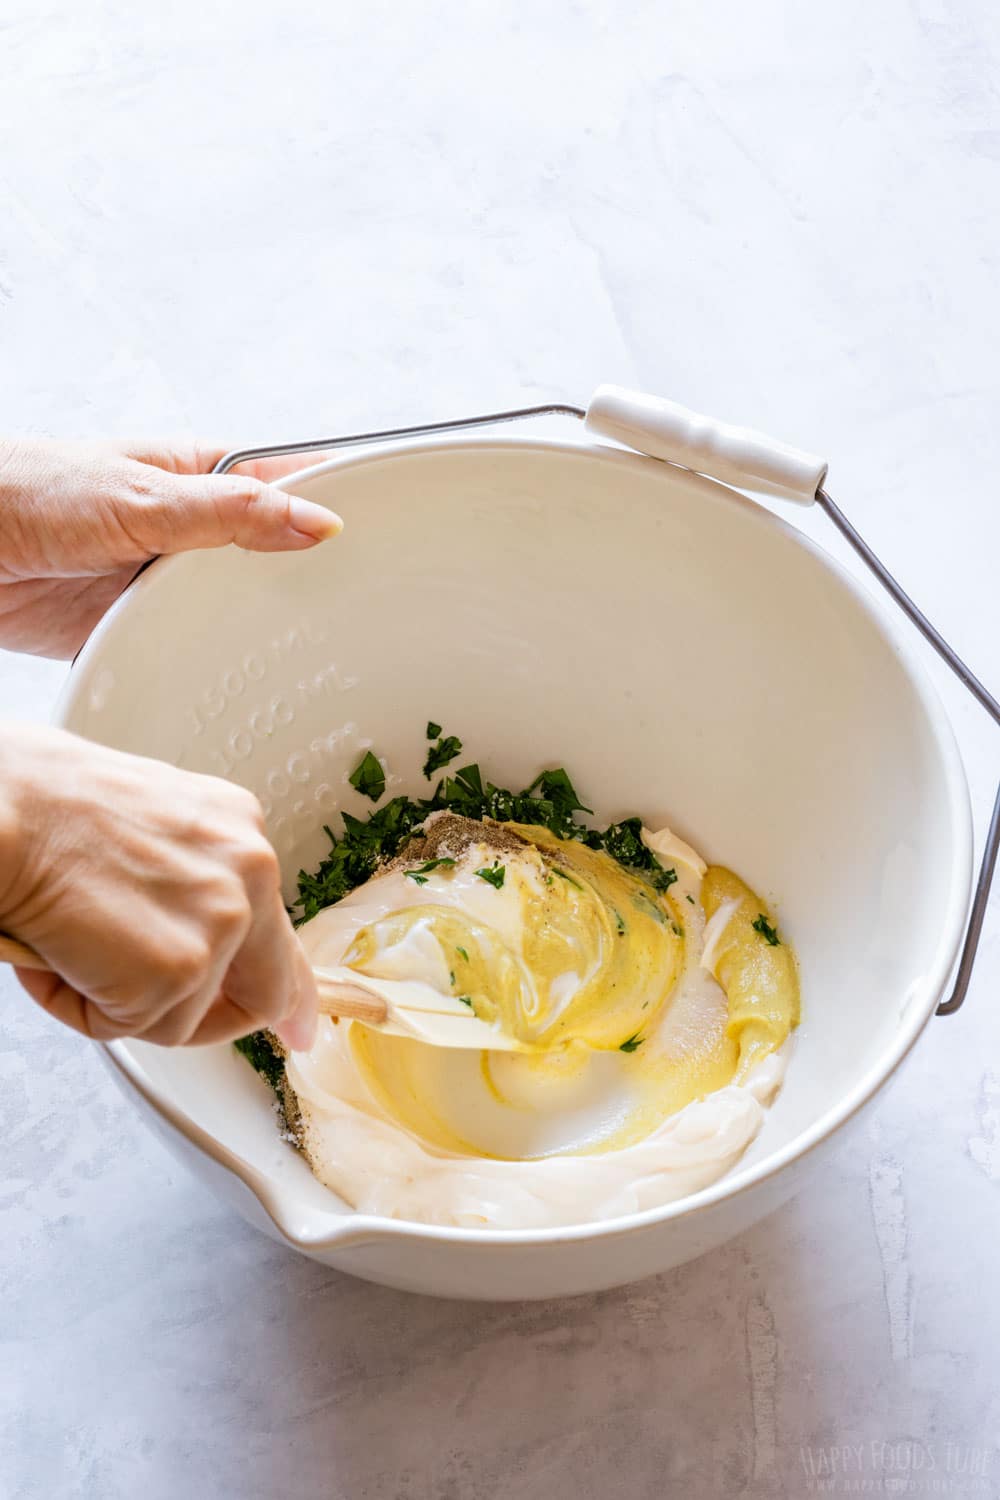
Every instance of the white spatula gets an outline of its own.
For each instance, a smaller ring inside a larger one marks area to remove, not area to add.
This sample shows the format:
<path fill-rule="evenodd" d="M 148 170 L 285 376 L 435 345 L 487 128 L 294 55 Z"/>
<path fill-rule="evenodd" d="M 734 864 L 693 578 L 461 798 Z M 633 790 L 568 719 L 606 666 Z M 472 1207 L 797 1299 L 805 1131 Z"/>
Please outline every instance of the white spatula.
<path fill-rule="evenodd" d="M 332 1017 L 355 1020 L 391 1034 L 409 1037 L 434 1046 L 479 1050 L 524 1050 L 521 1043 L 497 1028 L 482 1021 L 461 1001 L 440 995 L 429 986 L 409 982 L 382 980 L 366 982 L 349 969 L 314 968 L 322 1013 Z M 52 971 L 47 961 L 30 947 L 0 933 L 0 962 L 40 971 Z"/>
<path fill-rule="evenodd" d="M 468 1005 L 457 998 L 443 995 L 428 985 L 416 982 L 365 978 L 346 968 L 313 967 L 320 996 L 321 1010 L 328 1015 L 357 1020 L 391 1034 L 409 1037 L 435 1046 L 483 1050 L 526 1050 L 521 1043 L 498 1028 L 479 1019 Z"/>

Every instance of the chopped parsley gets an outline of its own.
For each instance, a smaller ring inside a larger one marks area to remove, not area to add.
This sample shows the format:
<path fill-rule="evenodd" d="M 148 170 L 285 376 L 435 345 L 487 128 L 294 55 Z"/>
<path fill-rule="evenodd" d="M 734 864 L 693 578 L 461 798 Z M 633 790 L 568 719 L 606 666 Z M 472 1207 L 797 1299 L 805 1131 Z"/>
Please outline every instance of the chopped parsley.
<path fill-rule="evenodd" d="M 552 802 L 562 814 L 567 816 L 578 810 L 591 814 L 593 810 L 585 806 L 579 799 L 572 783 L 564 768 L 543 771 L 528 789 L 529 793 L 539 792 L 541 798 Z"/>
<path fill-rule="evenodd" d="M 695 904 L 695 898 L 689 894 L 686 896 L 686 900 L 691 904 Z"/>
<path fill-rule="evenodd" d="M 454 858 L 445 856 L 428 860 L 424 864 L 413 870 L 406 871 L 405 875 L 413 880 L 418 884 L 422 885 L 427 883 L 427 876 L 432 872 L 440 868 L 453 868 L 456 862 Z"/>
<path fill-rule="evenodd" d="M 464 961 L 469 962 L 469 956 L 464 947 L 457 946 L 456 951 Z"/>
<path fill-rule="evenodd" d="M 386 788 L 385 774 L 379 761 L 369 749 L 349 778 L 350 783 L 358 792 L 377 802 L 384 793 Z"/>
<path fill-rule="evenodd" d="M 628 1038 L 620 1045 L 619 1050 L 625 1053 L 632 1053 L 638 1049 L 643 1043 L 644 1039 L 640 1038 L 637 1032 Z"/>
<path fill-rule="evenodd" d="M 635 908 L 661 925 L 667 925 L 669 918 L 663 906 L 651 896 L 644 891 L 640 891 L 632 896 L 632 903 Z"/>
<path fill-rule="evenodd" d="M 620 863 L 635 869 L 652 869 L 656 858 L 641 839 L 641 818 L 634 817 L 609 826 L 602 835 L 595 832 L 587 835 L 585 841 L 591 848 L 602 848 Z"/>
<path fill-rule="evenodd" d="M 626 925 L 620 913 L 615 908 L 615 916 L 618 935 L 623 935 L 626 931 Z"/>
<path fill-rule="evenodd" d="M 458 1001 L 468 1006 L 470 1009 L 473 1008 L 473 1002 L 470 996 L 466 995 L 456 997 Z"/>
<path fill-rule="evenodd" d="M 435 772 L 445 767 L 461 753 L 462 747 L 462 741 L 453 735 L 442 738 L 438 738 L 436 743 L 429 749 L 423 769 L 424 776 L 429 780 Z M 428 724 L 428 730 L 435 726 Z"/>
<path fill-rule="evenodd" d="M 552 874 L 560 878 L 577 889 L 582 891 L 584 889 L 580 882 L 559 867 L 554 865 L 551 868 Z"/>
<path fill-rule="evenodd" d="M 434 740 L 440 737 L 442 733 L 442 726 L 432 721 L 428 721 L 426 728 L 426 738 L 429 740 Z"/>
<path fill-rule="evenodd" d="M 751 925 L 754 930 L 771 946 L 779 946 L 780 942 L 776 928 L 771 925 L 765 914 L 760 913 Z"/>
<path fill-rule="evenodd" d="M 298 878 L 298 896 L 291 912 L 296 923 L 305 922 L 370 878 L 385 860 L 391 859 L 432 812 L 444 810 L 476 820 L 488 819 L 544 827 L 557 837 L 581 842 L 590 849 L 603 850 L 631 872 L 641 875 L 655 893 L 661 894 L 676 881 L 676 871 L 664 868 L 642 840 L 642 822 L 637 816 L 599 830 L 577 821 L 577 814 L 589 814 L 564 767 L 543 771 L 522 792 L 510 791 L 484 779 L 478 764 L 472 763 L 440 778 L 429 798 L 394 797 L 362 820 L 344 812 L 342 835 L 325 828 L 331 850 L 313 873 L 301 871 Z M 353 787 L 377 802 L 385 790 L 385 776 L 375 755 L 369 750 L 350 778 Z M 429 720 L 426 732 L 437 731 L 424 768 L 449 764 L 461 751 L 461 741 L 455 736 L 442 737 L 437 723 Z M 418 885 L 426 880 L 425 866 L 408 872 Z M 650 901 L 658 920 L 666 920 L 660 902 Z M 504 869 L 495 867 L 500 878 Z"/>
<path fill-rule="evenodd" d="M 583 839 L 587 846 L 596 850 L 602 849 L 619 863 L 633 870 L 645 872 L 657 893 L 664 893 L 678 878 L 675 869 L 663 867 L 655 854 L 642 839 L 642 820 L 638 817 L 633 817 L 611 825 L 602 833 L 596 830 L 584 831 Z"/>
<path fill-rule="evenodd" d="M 314 873 L 300 871 L 298 878 L 298 897 L 292 914 L 296 922 L 307 921 L 372 877 L 381 861 L 392 857 L 426 816 L 424 808 L 407 797 L 400 796 L 392 799 L 363 821 L 343 812 L 344 832 L 339 838 L 328 826 L 324 830 L 331 843 L 330 852 Z"/>
<path fill-rule="evenodd" d="M 503 887 L 505 878 L 505 866 L 496 860 L 492 866 L 480 868 L 474 873 L 479 877 L 498 890 Z"/>
<path fill-rule="evenodd" d="M 260 1031 L 238 1039 L 234 1044 L 238 1051 L 244 1055 L 254 1068 L 276 1092 L 280 1089 L 284 1077 L 285 1067 L 284 1060 L 271 1043 L 266 1032 Z"/>

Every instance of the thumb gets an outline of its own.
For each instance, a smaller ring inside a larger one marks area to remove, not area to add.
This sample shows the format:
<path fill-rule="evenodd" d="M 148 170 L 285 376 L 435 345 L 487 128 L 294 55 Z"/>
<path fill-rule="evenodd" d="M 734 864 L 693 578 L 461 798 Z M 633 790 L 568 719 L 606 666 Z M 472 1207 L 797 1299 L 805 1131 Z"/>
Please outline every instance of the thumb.
<path fill-rule="evenodd" d="M 160 471 L 154 492 L 143 497 L 139 516 L 131 515 L 128 529 L 134 537 L 141 532 L 141 540 L 151 553 L 174 553 L 192 549 L 217 547 L 232 543 L 244 549 L 263 552 L 305 549 L 340 533 L 344 525 L 338 514 L 320 505 L 247 476 L 176 475 Z"/>

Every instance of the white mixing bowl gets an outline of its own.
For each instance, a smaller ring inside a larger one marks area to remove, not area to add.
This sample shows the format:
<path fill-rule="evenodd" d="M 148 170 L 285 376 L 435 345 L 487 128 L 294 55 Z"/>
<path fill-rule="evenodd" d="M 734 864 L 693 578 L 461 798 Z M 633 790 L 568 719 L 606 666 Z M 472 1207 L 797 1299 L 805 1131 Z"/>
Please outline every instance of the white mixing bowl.
<path fill-rule="evenodd" d="M 261 796 L 288 885 L 326 851 L 321 825 L 359 802 L 345 780 L 368 743 L 389 759 L 391 791 L 420 791 L 425 721 L 438 720 L 500 784 L 526 783 L 543 765 L 564 762 L 600 819 L 634 813 L 672 826 L 774 901 L 800 956 L 804 1013 L 786 1083 L 751 1150 L 726 1178 L 681 1202 L 619 1220 L 561 1230 L 490 1232 L 416 1225 L 357 1214 L 318 1183 L 278 1133 L 269 1091 L 231 1047 L 170 1051 L 131 1041 L 106 1048 L 117 1077 L 174 1151 L 253 1223 L 313 1258 L 377 1282 L 437 1294 L 487 1298 L 549 1297 L 611 1286 L 672 1267 L 737 1233 L 786 1200 L 822 1163 L 835 1138 L 890 1077 L 940 1001 L 960 940 L 969 897 L 971 842 L 967 786 L 950 729 L 936 697 L 882 610 L 828 556 L 764 509 L 721 485 L 658 461 L 590 442 L 496 438 L 422 441 L 348 454 L 293 481 L 296 491 L 338 509 L 347 524 L 340 539 L 308 553 L 256 556 L 229 549 L 161 561 L 144 574 L 98 629 L 77 663 L 61 708 L 61 723 L 96 740 L 239 781 Z"/>

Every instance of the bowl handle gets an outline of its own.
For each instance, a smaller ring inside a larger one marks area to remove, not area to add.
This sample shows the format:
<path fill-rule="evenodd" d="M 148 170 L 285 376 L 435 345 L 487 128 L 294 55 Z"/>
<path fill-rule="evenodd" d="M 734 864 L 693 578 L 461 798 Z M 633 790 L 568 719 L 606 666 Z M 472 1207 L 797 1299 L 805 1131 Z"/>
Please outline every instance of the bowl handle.
<path fill-rule="evenodd" d="M 812 505 L 827 472 L 826 460 L 791 447 L 751 429 L 724 424 L 671 401 L 611 385 L 599 386 L 588 406 L 584 425 L 591 431 L 653 457 L 662 459 L 742 489 Z"/>
<path fill-rule="evenodd" d="M 822 486 L 817 492 L 816 500 L 834 525 L 897 605 L 996 724 L 1000 724 L 1000 704 L 930 622 L 856 530 Z M 961 1007 L 969 988 L 990 895 L 1000 844 L 1000 787 L 998 787 L 985 843 L 966 933 L 951 995 L 937 1007 L 936 1015 L 952 1015 Z"/>
<path fill-rule="evenodd" d="M 546 416 L 567 416 L 580 420 L 587 416 L 583 408 L 562 403 L 547 404 L 400 428 L 258 446 L 233 451 L 223 456 L 212 470 L 213 474 L 224 474 L 241 463 L 263 458 L 324 451 L 391 441 L 395 439 L 460 431 Z"/>

